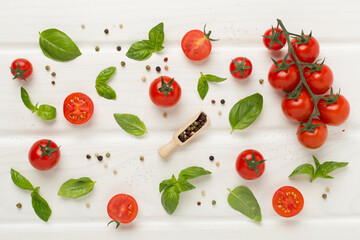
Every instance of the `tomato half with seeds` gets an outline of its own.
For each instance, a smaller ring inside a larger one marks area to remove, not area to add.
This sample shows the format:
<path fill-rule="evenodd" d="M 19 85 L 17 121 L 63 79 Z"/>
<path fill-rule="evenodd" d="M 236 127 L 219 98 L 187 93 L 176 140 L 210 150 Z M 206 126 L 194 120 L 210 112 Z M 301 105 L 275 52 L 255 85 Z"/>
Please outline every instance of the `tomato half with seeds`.
<path fill-rule="evenodd" d="M 312 63 L 316 60 L 319 55 L 320 50 L 320 46 L 317 40 L 312 36 L 311 36 L 306 43 L 299 43 L 298 39 L 294 38 L 291 40 L 291 44 L 298 59 L 302 62 Z M 303 37 L 307 38 L 310 36 L 306 35 Z M 292 54 L 290 54 L 291 58 L 293 58 Z"/>
<path fill-rule="evenodd" d="M 327 104 L 327 100 L 321 99 L 319 100 L 317 105 L 320 113 L 320 119 L 325 123 L 329 125 L 337 126 L 340 125 L 346 121 L 350 113 L 350 105 L 349 103 L 344 96 L 340 95 L 339 95 L 337 100 L 335 103 Z M 324 97 L 328 97 L 331 95 L 327 95 Z M 332 96 L 335 98 L 335 95 Z"/>
<path fill-rule="evenodd" d="M 320 95 L 325 93 L 331 88 L 333 81 L 333 74 L 331 70 L 327 65 L 323 64 L 320 70 L 312 72 L 310 68 L 304 68 L 304 76 L 306 80 L 307 83 L 314 94 Z"/>
<path fill-rule="evenodd" d="M 296 65 L 291 63 L 293 62 L 289 60 L 286 60 L 286 64 L 290 64 L 291 64 L 286 70 L 285 69 L 277 71 L 278 67 L 274 63 L 271 67 L 268 73 L 268 80 L 270 84 L 274 89 L 282 91 L 286 91 L 290 92 L 294 90 L 299 83 L 300 81 L 300 73 Z M 276 62 L 281 65 L 283 61 L 284 60 L 280 60 Z"/>
<path fill-rule="evenodd" d="M 58 162 L 60 158 L 60 151 L 58 145 L 54 142 L 48 139 L 42 139 L 35 142 L 30 149 L 28 155 L 29 161 L 33 167 L 39 170 L 48 170 L 54 167 Z"/>
<path fill-rule="evenodd" d="M 181 94 L 181 88 L 180 86 L 174 79 L 167 76 L 162 76 L 157 78 L 150 84 L 149 91 L 150 98 L 155 105 L 162 107 L 169 107 L 173 106 L 180 100 Z"/>
<path fill-rule="evenodd" d="M 276 213 L 283 217 L 289 218 L 294 216 L 301 212 L 303 208 L 304 204 L 304 199 L 300 191 L 294 187 L 290 186 L 285 186 L 280 188 L 275 192 L 273 196 L 272 203 L 274 209 Z"/>
<path fill-rule="evenodd" d="M 239 175 L 243 178 L 248 180 L 252 180 L 260 177 L 263 173 L 265 169 L 265 161 L 263 157 L 260 152 L 257 151 L 252 149 L 247 149 L 239 154 L 236 161 L 236 169 Z"/>
<path fill-rule="evenodd" d="M 135 199 L 131 196 L 127 194 L 118 194 L 114 196 L 113 196 L 109 202 L 108 203 L 107 208 L 107 212 L 110 218 L 114 220 L 115 222 L 120 223 L 126 224 L 131 222 L 136 218 L 138 211 L 138 205 Z"/>
<path fill-rule="evenodd" d="M 27 80 L 28 76 L 29 78 L 32 73 L 33 69 L 33 67 L 30 61 L 24 58 L 18 58 L 13 61 L 10 68 L 11 72 L 14 77 L 13 79 Z"/>
<path fill-rule="evenodd" d="M 66 97 L 64 101 L 63 108 L 63 112 L 65 117 L 70 123 L 75 124 L 83 124 L 87 122 L 92 116 L 94 110 L 94 106 L 92 101 L 90 97 L 83 93 L 77 92 L 75 92 Z"/>
<path fill-rule="evenodd" d="M 270 28 L 264 33 L 263 38 L 263 42 L 266 48 L 270 50 L 275 51 L 282 49 L 285 45 L 286 41 L 285 35 L 283 34 L 282 29 L 278 28 Z"/>
<path fill-rule="evenodd" d="M 230 64 L 229 69 L 232 76 L 238 79 L 244 79 L 248 77 L 251 74 L 252 70 L 252 64 L 250 60 L 244 57 L 238 57 L 234 59 L 233 59 Z"/>
<path fill-rule="evenodd" d="M 314 104 L 310 95 L 303 87 L 297 99 L 287 99 L 288 95 L 287 95 L 283 98 L 281 106 L 284 114 L 288 119 L 299 122 L 303 122 L 307 120 L 308 120 L 312 113 L 314 108 Z"/>
<path fill-rule="evenodd" d="M 297 131 L 297 137 L 299 142 L 304 146 L 311 149 L 315 149 L 321 147 L 326 141 L 328 134 L 328 132 L 327 127 L 325 123 L 318 119 L 312 119 L 312 125 L 319 125 L 315 127 L 313 132 L 309 131 L 303 131 L 304 127 L 301 123 Z"/>

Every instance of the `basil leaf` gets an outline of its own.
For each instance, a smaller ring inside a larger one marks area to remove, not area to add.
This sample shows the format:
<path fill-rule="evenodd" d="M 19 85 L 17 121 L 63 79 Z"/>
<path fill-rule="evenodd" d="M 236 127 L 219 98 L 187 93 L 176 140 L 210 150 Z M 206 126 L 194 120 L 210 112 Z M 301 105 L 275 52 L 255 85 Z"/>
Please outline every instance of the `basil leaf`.
<path fill-rule="evenodd" d="M 288 176 L 291 177 L 301 174 L 307 174 L 311 176 L 312 178 L 314 175 L 314 167 L 310 164 L 303 164 L 299 166 Z"/>
<path fill-rule="evenodd" d="M 44 104 L 43 104 L 41 105 L 40 105 L 37 111 L 37 115 L 41 118 L 45 120 L 51 120 L 56 118 L 56 108 L 52 106 Z"/>
<path fill-rule="evenodd" d="M 182 192 L 189 191 L 195 189 L 195 186 L 194 186 L 186 180 L 181 179 L 179 178 L 178 182 L 174 185 L 178 190 L 178 192 Z"/>
<path fill-rule="evenodd" d="M 314 156 L 313 155 L 313 159 L 315 163 L 315 167 L 317 170 L 320 166 L 321 165 L 317 158 Z"/>
<path fill-rule="evenodd" d="M 159 191 L 160 193 L 166 188 L 176 183 L 176 179 L 174 175 L 173 175 L 171 179 L 169 179 L 162 181 L 159 185 Z"/>
<path fill-rule="evenodd" d="M 135 136 L 140 136 L 147 132 L 146 129 L 146 127 L 143 121 L 140 120 L 136 115 L 128 114 L 119 114 L 115 113 L 114 116 L 115 119 L 119 126 L 127 132 Z"/>
<path fill-rule="evenodd" d="M 76 58 L 82 54 L 76 44 L 63 32 L 57 29 L 48 29 L 40 33 L 39 44 L 43 52 L 47 57 L 56 61 L 68 61 Z"/>
<path fill-rule="evenodd" d="M 27 108 L 33 112 L 36 112 L 37 111 L 37 107 L 33 105 L 30 99 L 28 92 L 22 87 L 21 88 L 21 98 L 24 104 Z"/>
<path fill-rule="evenodd" d="M 32 205 L 35 212 L 39 217 L 41 219 L 46 222 L 47 222 L 52 212 L 46 200 L 40 196 L 39 192 L 38 194 L 39 187 L 38 187 L 34 189 L 35 190 L 31 193 L 32 201 Z"/>
<path fill-rule="evenodd" d="M 85 195 L 92 191 L 95 183 L 95 181 L 92 181 L 90 178 L 86 177 L 81 177 L 83 178 L 75 179 L 70 179 L 62 184 L 58 192 L 58 195 L 64 197 L 76 199 Z"/>
<path fill-rule="evenodd" d="M 15 170 L 13 169 L 11 169 L 11 177 L 15 185 L 16 185 L 21 188 L 25 190 L 34 190 L 34 189 L 33 185 L 29 182 L 29 180 L 25 178 L 25 177 Z"/>
<path fill-rule="evenodd" d="M 151 57 L 153 48 L 149 43 L 148 41 L 142 40 L 144 41 L 139 41 L 132 44 L 126 55 L 128 58 L 136 60 L 141 61 L 145 60 Z"/>
<path fill-rule="evenodd" d="M 239 101 L 234 105 L 230 111 L 229 116 L 229 121 L 231 125 L 232 129 L 231 133 L 235 130 L 241 130 L 246 128 L 250 126 L 257 118 L 260 114 L 262 110 L 263 106 L 263 98 L 261 94 L 257 93 L 254 94 L 243 99 Z"/>
<path fill-rule="evenodd" d="M 237 186 L 232 192 L 229 188 L 230 193 L 227 199 L 230 206 L 237 211 L 241 212 L 243 214 L 249 218 L 255 221 L 260 222 L 262 218 L 261 213 L 260 207 L 255 197 L 249 188 L 248 188 L 244 186 Z"/>
<path fill-rule="evenodd" d="M 201 76 L 198 81 L 197 89 L 200 96 L 202 100 L 204 99 L 208 92 L 209 87 L 207 82 L 208 81 L 204 80 Z"/>
<path fill-rule="evenodd" d="M 95 87 L 97 91 L 97 92 L 100 96 L 105 98 L 108 99 L 115 100 L 116 98 L 116 93 L 109 85 L 105 84 L 97 84 Z"/>
<path fill-rule="evenodd" d="M 348 162 L 337 162 L 331 161 L 329 162 L 325 162 L 318 167 L 320 168 L 316 169 L 316 170 L 314 178 L 315 180 L 317 177 L 324 178 L 332 178 L 330 179 L 334 178 L 328 175 L 328 174 L 335 170 L 339 168 L 342 168 L 348 165 Z"/>
<path fill-rule="evenodd" d="M 175 210 L 176 209 L 179 202 L 179 199 L 180 195 L 175 186 L 171 186 L 171 187 L 166 188 L 162 194 L 161 198 L 161 202 L 163 207 L 167 213 L 171 215 Z"/>
<path fill-rule="evenodd" d="M 149 36 L 148 36 L 152 46 L 154 47 L 153 51 L 155 52 L 163 49 L 162 45 L 164 41 L 164 25 L 163 23 L 159 23 L 159 24 L 152 28 L 149 33 Z"/>
<path fill-rule="evenodd" d="M 98 75 L 96 79 L 96 85 L 102 84 L 107 82 L 115 72 L 116 71 L 116 67 L 112 66 L 110 67 L 109 67 L 101 71 Z"/>
<path fill-rule="evenodd" d="M 209 74 L 204 75 L 201 73 L 202 76 L 201 77 L 205 80 L 211 82 L 221 82 L 226 80 L 228 78 L 221 78 L 217 76 Z"/>
<path fill-rule="evenodd" d="M 182 180 L 185 180 L 192 179 L 196 178 L 200 176 L 211 174 L 211 172 L 204 169 L 205 168 L 193 166 L 191 167 L 189 167 L 181 171 L 178 178 Z"/>

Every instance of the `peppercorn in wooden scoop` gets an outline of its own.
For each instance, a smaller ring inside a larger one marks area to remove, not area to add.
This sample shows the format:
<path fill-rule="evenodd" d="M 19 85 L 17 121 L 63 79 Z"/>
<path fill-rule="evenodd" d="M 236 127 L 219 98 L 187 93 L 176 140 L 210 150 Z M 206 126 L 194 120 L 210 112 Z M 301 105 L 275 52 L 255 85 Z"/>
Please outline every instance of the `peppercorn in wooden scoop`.
<path fill-rule="evenodd" d="M 207 116 L 204 112 L 199 112 L 182 127 L 175 132 L 170 142 L 160 147 L 158 150 L 159 155 L 163 158 L 167 158 L 175 149 L 177 146 L 181 146 L 186 144 L 187 143 L 192 139 L 202 130 L 209 125 L 210 122 L 208 117 Z"/>

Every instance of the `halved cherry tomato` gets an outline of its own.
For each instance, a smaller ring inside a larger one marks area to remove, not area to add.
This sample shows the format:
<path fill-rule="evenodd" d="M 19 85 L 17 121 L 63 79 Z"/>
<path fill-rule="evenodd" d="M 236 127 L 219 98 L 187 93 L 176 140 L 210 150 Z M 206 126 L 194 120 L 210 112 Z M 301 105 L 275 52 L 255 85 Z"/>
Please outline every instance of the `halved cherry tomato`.
<path fill-rule="evenodd" d="M 155 105 L 162 107 L 169 107 L 173 106 L 180 100 L 181 94 L 181 88 L 180 86 L 174 79 L 167 76 L 162 76 L 157 78 L 150 84 L 149 91 L 150 98 Z"/>
<path fill-rule="evenodd" d="M 297 131 L 297 137 L 299 142 L 304 146 L 311 149 L 315 149 L 321 147 L 326 141 L 328 133 L 327 127 L 324 122 L 318 119 L 312 119 L 312 124 L 315 125 L 321 125 L 314 129 L 314 132 L 306 131 L 298 132 L 303 129 L 304 129 L 304 125 L 300 125 Z"/>
<path fill-rule="evenodd" d="M 94 106 L 92 100 L 88 96 L 84 94 L 79 92 L 77 92 L 70 94 L 64 101 L 63 108 L 63 112 L 65 117 L 70 123 L 75 124 L 82 124 L 88 121 L 92 116 L 94 110 Z"/>
<path fill-rule="evenodd" d="M 116 222 L 126 224 L 131 222 L 136 218 L 138 211 L 138 206 L 136 201 L 132 196 L 125 194 L 118 194 L 114 196 L 111 199 L 108 203 L 107 208 L 107 212 L 110 218 L 114 220 Z"/>
<path fill-rule="evenodd" d="M 263 38 L 263 42 L 266 48 L 270 50 L 276 51 L 282 49 L 284 46 L 286 42 L 286 40 L 285 36 L 282 32 L 282 29 L 278 28 L 270 28 L 264 33 Z M 282 44 L 282 45 L 278 42 L 280 41 Z M 272 46 L 270 48 L 270 46 L 272 42 Z M 275 39 L 272 38 L 276 37 L 275 38 Z"/>
<path fill-rule="evenodd" d="M 293 47 L 295 53 L 298 58 L 301 62 L 313 63 L 317 58 L 319 56 L 320 48 L 318 41 L 312 36 L 311 36 L 308 42 L 304 43 L 298 44 L 298 40 L 294 38 L 291 40 L 291 44 Z M 290 53 L 291 58 L 293 58 L 293 57 Z M 306 38 L 309 35 L 305 35 Z"/>
<path fill-rule="evenodd" d="M 292 217 L 298 214 L 303 209 L 304 203 L 304 199 L 300 191 L 297 189 L 291 186 L 285 186 L 280 188 L 275 192 L 273 196 L 272 203 L 274 209 L 276 213 L 283 217 Z"/>
<path fill-rule="evenodd" d="M 263 157 L 260 152 L 257 151 L 252 149 L 248 149 L 240 153 L 237 158 L 236 163 L 236 169 L 239 175 L 243 178 L 248 180 L 252 180 L 258 178 L 263 174 L 265 167 L 265 161 Z"/>
<path fill-rule="evenodd" d="M 323 64 L 320 70 L 319 71 L 311 72 L 310 73 L 311 69 L 307 68 L 308 67 L 304 68 L 304 76 L 306 80 L 307 83 L 314 94 L 320 95 L 325 93 L 331 88 L 333 81 L 333 74 L 331 70 L 327 65 Z"/>
<path fill-rule="evenodd" d="M 318 100 L 318 106 L 317 104 L 320 114 L 320 119 L 325 123 L 329 125 L 333 125 L 336 126 L 340 125 L 346 121 L 349 115 L 350 111 L 350 105 L 349 103 L 344 96 L 340 95 L 339 94 L 338 99 L 335 103 L 330 104 L 326 105 L 327 101 L 323 99 Z M 329 98 L 329 95 L 324 96 Z"/>
<path fill-rule="evenodd" d="M 252 64 L 250 60 L 246 58 L 242 57 L 238 57 L 234 59 L 233 59 L 230 64 L 229 69 L 233 77 L 240 79 L 244 79 L 248 77 L 251 74 L 252 70 Z"/>
<path fill-rule="evenodd" d="M 314 104 L 311 97 L 309 93 L 303 88 L 300 93 L 300 94 L 296 100 L 294 99 L 286 99 L 287 95 L 283 98 L 282 103 L 282 109 L 285 116 L 291 120 L 299 122 L 303 122 L 307 120 L 308 120 L 312 113 L 314 108 Z"/>
<path fill-rule="evenodd" d="M 14 77 L 13 79 L 15 79 L 17 78 L 21 80 L 27 80 L 28 77 L 32 74 L 33 68 L 31 62 L 26 59 L 22 58 L 18 58 L 13 61 L 10 68 L 11 72 Z"/>
<path fill-rule="evenodd" d="M 296 65 L 294 64 L 290 65 L 287 70 L 285 70 L 275 71 L 279 68 L 274 64 L 273 64 L 270 69 L 268 75 L 268 80 L 271 86 L 277 90 L 286 91 L 290 92 L 294 90 L 299 83 L 300 81 L 300 73 Z M 293 61 L 287 60 L 286 59 L 286 63 L 290 63 Z M 281 64 L 283 60 L 279 60 L 278 63 Z"/>
<path fill-rule="evenodd" d="M 60 158 L 60 151 L 58 145 L 54 142 L 48 139 L 42 139 L 35 142 L 30 149 L 28 155 L 29 160 L 32 166 L 39 170 L 48 170 L 54 167 L 58 162 Z"/>

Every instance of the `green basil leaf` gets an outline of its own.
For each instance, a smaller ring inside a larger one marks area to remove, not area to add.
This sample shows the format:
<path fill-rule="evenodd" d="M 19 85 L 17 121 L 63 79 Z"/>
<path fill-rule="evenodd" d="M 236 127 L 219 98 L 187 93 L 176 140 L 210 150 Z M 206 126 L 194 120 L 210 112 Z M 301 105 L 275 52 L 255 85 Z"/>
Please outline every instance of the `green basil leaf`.
<path fill-rule="evenodd" d="M 241 130 L 246 128 L 250 126 L 257 118 L 260 114 L 262 110 L 263 106 L 263 98 L 261 94 L 257 93 L 254 94 L 243 99 L 239 101 L 234 105 L 230 111 L 229 116 L 229 121 L 232 128 L 231 134 L 234 130 Z"/>
<path fill-rule="evenodd" d="M 156 52 L 162 50 L 164 47 L 162 45 L 164 41 L 164 25 L 163 23 L 159 23 L 159 24 L 152 28 L 149 33 L 149 36 L 148 36 L 152 46 L 154 47 L 153 51 Z"/>
<path fill-rule="evenodd" d="M 182 170 L 179 175 L 178 179 L 185 180 L 192 179 L 205 175 L 211 174 L 211 172 L 204 169 L 205 168 L 194 166 L 193 166 Z"/>
<path fill-rule="evenodd" d="M 166 188 L 176 183 L 176 180 L 174 174 L 171 179 L 169 179 L 162 181 L 159 185 L 159 192 L 161 192 Z"/>
<path fill-rule="evenodd" d="M 116 67 L 112 66 L 110 67 L 109 67 L 101 71 L 98 75 L 96 79 L 96 85 L 101 84 L 103 84 L 107 82 L 115 72 L 116 71 Z"/>
<path fill-rule="evenodd" d="M 39 106 L 37 113 L 37 115 L 41 118 L 45 120 L 51 120 L 56 118 L 56 108 L 52 106 L 45 104 L 43 104 Z"/>
<path fill-rule="evenodd" d="M 189 191 L 195 189 L 195 186 L 194 186 L 186 180 L 180 179 L 179 180 L 174 186 L 177 188 L 178 192 L 182 192 Z"/>
<path fill-rule="evenodd" d="M 128 58 L 136 60 L 141 61 L 145 60 L 151 57 L 153 51 L 153 47 L 150 45 L 148 41 L 142 40 L 144 41 L 139 41 L 132 44 L 126 55 Z"/>
<path fill-rule="evenodd" d="M 179 199 L 180 195 L 175 186 L 171 186 L 167 188 L 166 188 L 162 194 L 161 198 L 161 202 L 163 207 L 167 213 L 171 215 L 175 210 L 176 209 L 179 202 Z"/>
<path fill-rule="evenodd" d="M 72 39 L 63 32 L 57 29 L 48 29 L 40 33 L 39 44 L 43 52 L 47 57 L 56 61 L 67 61 L 72 60 L 81 55 L 80 51 L 76 44 L 72 40 Z"/>
<path fill-rule="evenodd" d="M 76 199 L 85 195 L 92 191 L 95 183 L 95 181 L 92 181 L 90 178 L 86 177 L 81 177 L 83 178 L 75 179 L 70 179 L 62 184 L 58 192 L 58 195 L 64 197 Z"/>
<path fill-rule="evenodd" d="M 109 85 L 105 84 L 97 84 L 95 87 L 97 91 L 97 92 L 100 96 L 105 98 L 108 99 L 115 100 L 116 98 L 116 93 Z"/>
<path fill-rule="evenodd" d="M 38 194 L 39 187 L 38 187 L 34 189 L 35 190 L 31 193 L 32 201 L 32 205 L 35 212 L 39 217 L 41 219 L 46 222 L 47 222 L 52 212 L 46 200 L 40 196 L 39 192 Z"/>
<path fill-rule="evenodd" d="M 140 120 L 139 117 L 136 116 L 131 114 L 119 114 L 115 113 L 114 116 L 115 119 L 119 126 L 127 132 L 131 134 L 136 136 L 140 136 L 147 132 L 146 129 L 146 127 L 143 121 Z"/>
<path fill-rule="evenodd" d="M 310 164 L 303 164 L 299 166 L 288 176 L 291 177 L 302 174 L 307 174 L 311 176 L 312 178 L 314 175 L 314 167 Z"/>
<path fill-rule="evenodd" d="M 237 211 L 238 211 L 254 221 L 260 222 L 262 218 L 261 213 L 260 207 L 255 197 L 249 188 L 248 188 L 244 186 L 237 186 L 232 192 L 229 188 L 230 193 L 228 196 L 227 200 L 230 206 Z"/>
<path fill-rule="evenodd" d="M 28 92 L 22 87 L 21 88 L 21 98 L 24 104 L 27 108 L 33 112 L 36 112 L 37 111 L 37 107 L 33 105 L 30 99 Z"/>
<path fill-rule="evenodd" d="M 202 101 L 204 99 L 208 92 L 209 87 L 207 82 L 208 81 L 204 80 L 201 76 L 198 81 L 197 89 L 200 97 L 201 97 Z"/>
<path fill-rule="evenodd" d="M 324 178 L 334 178 L 332 177 L 327 175 L 330 173 L 335 170 L 339 168 L 342 168 L 348 165 L 348 162 L 337 162 L 331 161 L 329 162 L 325 162 L 318 167 L 320 168 L 316 169 L 316 170 L 314 178 L 315 180 L 317 177 Z"/>
<path fill-rule="evenodd" d="M 321 165 L 318 159 L 314 156 L 313 155 L 313 159 L 315 163 L 315 167 L 317 170 L 320 166 Z"/>
<path fill-rule="evenodd" d="M 226 80 L 228 78 L 221 78 L 217 76 L 209 74 L 204 75 L 201 73 L 202 76 L 201 77 L 205 80 L 209 82 L 221 82 Z"/>
<path fill-rule="evenodd" d="M 15 185 L 16 185 L 21 188 L 25 190 L 34 190 L 34 189 L 33 185 L 29 182 L 29 180 L 25 178 L 25 177 L 15 170 L 13 169 L 11 169 L 11 177 Z"/>

